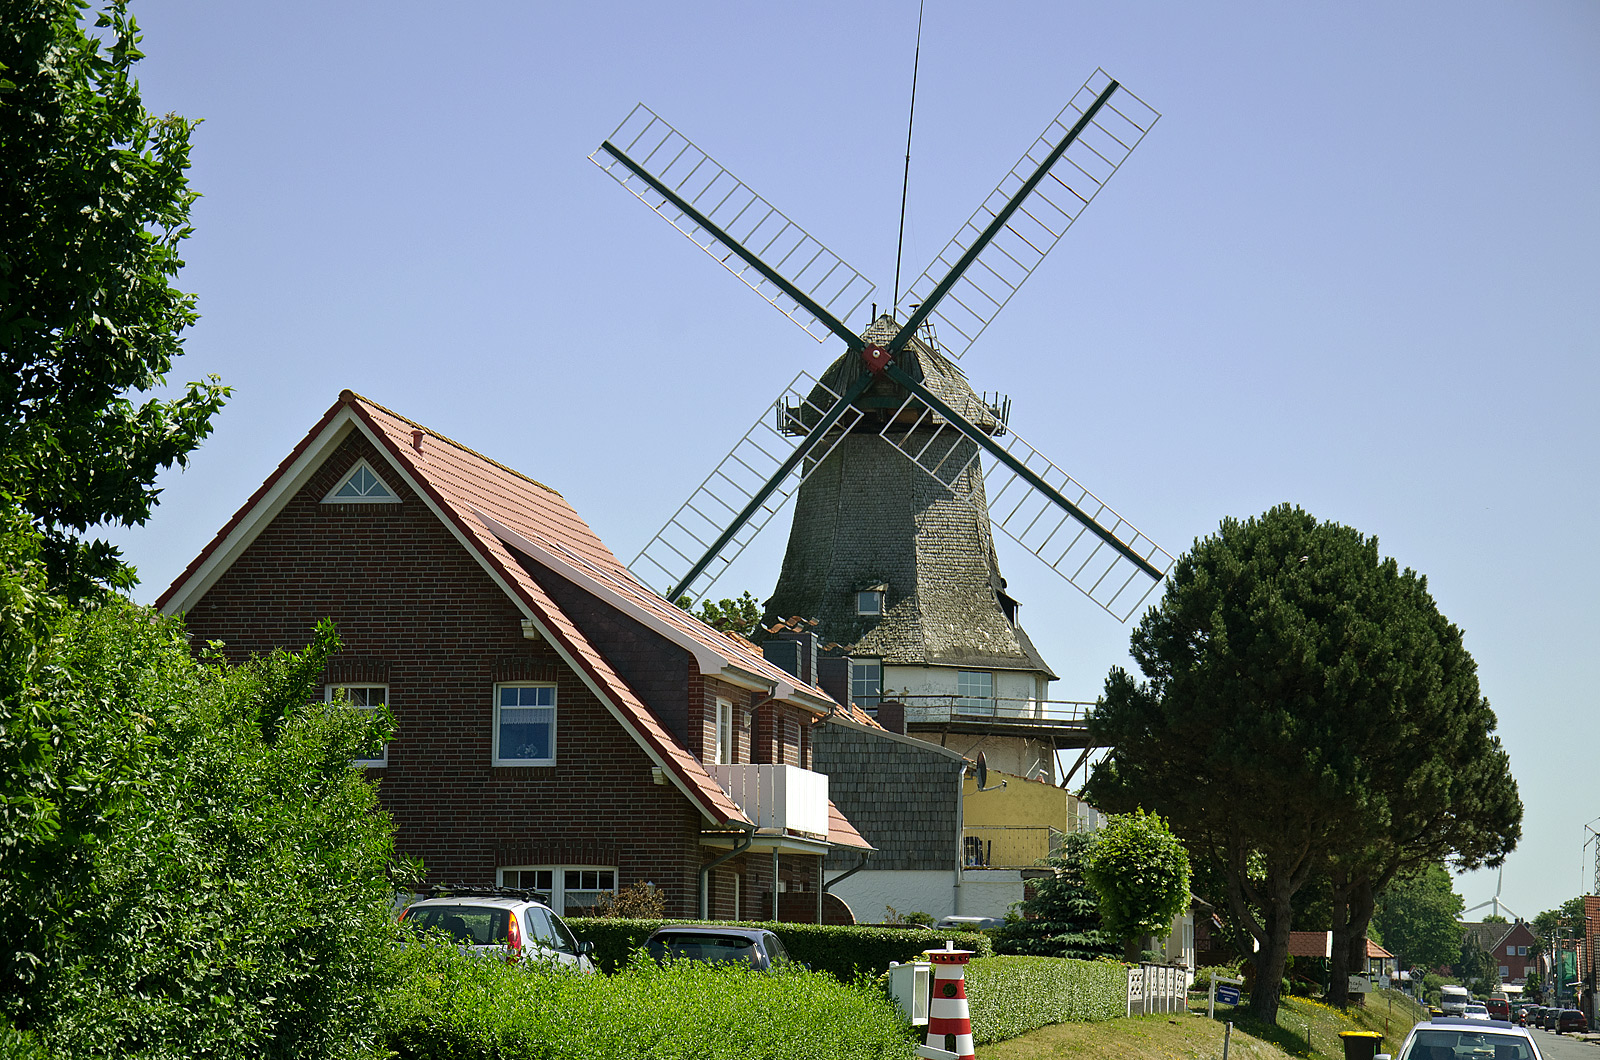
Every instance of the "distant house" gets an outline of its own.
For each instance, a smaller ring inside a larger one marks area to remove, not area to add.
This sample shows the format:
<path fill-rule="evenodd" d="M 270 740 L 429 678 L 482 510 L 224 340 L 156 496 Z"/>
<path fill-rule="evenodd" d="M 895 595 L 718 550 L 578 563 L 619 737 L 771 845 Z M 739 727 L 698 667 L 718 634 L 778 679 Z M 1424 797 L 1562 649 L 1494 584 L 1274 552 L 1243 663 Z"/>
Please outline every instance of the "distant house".
<path fill-rule="evenodd" d="M 399 850 L 423 858 L 430 881 L 520 885 L 543 893 L 559 912 L 580 913 L 636 881 L 655 886 L 673 917 L 819 919 L 823 859 L 836 849 L 864 853 L 871 848 L 828 798 L 828 778 L 814 768 L 814 733 L 837 704 L 820 688 L 769 663 L 753 645 L 705 625 L 638 583 L 557 491 L 347 390 L 157 602 L 164 612 L 184 615 L 196 644 L 217 640 L 230 660 L 304 644 L 318 619 L 334 619 L 344 646 L 323 674 L 324 696 L 364 710 L 386 705 L 397 723 L 394 738 L 364 761 L 396 826 Z"/>
<path fill-rule="evenodd" d="M 1463 946 L 1474 944 L 1490 957 L 1495 973 L 1502 982 L 1520 985 L 1539 974 L 1534 953 L 1537 940 L 1528 924 L 1520 920 L 1511 923 L 1489 922 L 1462 923 Z"/>

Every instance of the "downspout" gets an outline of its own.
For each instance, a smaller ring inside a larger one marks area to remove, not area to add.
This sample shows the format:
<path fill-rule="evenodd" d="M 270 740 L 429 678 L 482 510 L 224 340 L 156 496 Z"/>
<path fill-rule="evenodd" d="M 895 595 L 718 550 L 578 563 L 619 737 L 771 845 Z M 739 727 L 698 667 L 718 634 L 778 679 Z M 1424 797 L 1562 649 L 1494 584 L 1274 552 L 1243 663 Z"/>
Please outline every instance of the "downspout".
<path fill-rule="evenodd" d="M 752 823 L 745 828 L 742 840 L 736 841 L 732 849 L 725 854 L 702 866 L 700 870 L 699 895 L 699 916 L 701 920 L 709 920 L 708 898 L 709 876 L 710 872 L 738 855 L 748 851 L 753 844 L 756 832 L 756 825 Z"/>
<path fill-rule="evenodd" d="M 822 884 L 821 891 L 825 893 L 835 884 L 851 876 L 865 868 L 874 851 L 870 850 L 864 850 L 859 864 L 828 881 Z"/>
<path fill-rule="evenodd" d="M 958 769 L 956 777 L 956 847 L 954 896 L 954 913 L 959 916 L 964 912 L 962 906 L 962 892 L 964 853 L 964 799 L 963 786 L 968 764 L 964 758 Z"/>

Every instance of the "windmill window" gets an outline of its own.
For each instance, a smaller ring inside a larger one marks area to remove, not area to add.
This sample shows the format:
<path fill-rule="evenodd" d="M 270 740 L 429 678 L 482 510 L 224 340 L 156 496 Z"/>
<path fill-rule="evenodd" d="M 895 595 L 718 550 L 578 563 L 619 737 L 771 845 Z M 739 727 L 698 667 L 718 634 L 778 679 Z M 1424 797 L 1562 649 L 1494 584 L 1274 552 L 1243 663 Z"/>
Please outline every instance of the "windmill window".
<path fill-rule="evenodd" d="M 323 499 L 323 503 L 399 503 L 399 498 L 377 473 L 366 460 L 362 458 Z"/>
<path fill-rule="evenodd" d="M 546 683 L 517 683 L 496 685 L 494 728 L 494 764 L 503 766 L 554 765 L 556 710 L 555 685 Z"/>
<path fill-rule="evenodd" d="M 987 672 L 957 671 L 957 691 L 956 706 L 965 712 L 972 713 L 992 714 L 994 709 L 993 690 L 993 675 Z"/>
<path fill-rule="evenodd" d="M 371 714 L 387 705 L 387 686 L 370 684 L 335 684 L 325 686 L 325 700 L 330 703 L 345 702 L 352 708 L 365 714 Z M 365 768 L 382 768 L 387 766 L 388 743 L 384 742 L 369 749 L 366 757 L 355 759 L 351 764 Z"/>
<path fill-rule="evenodd" d="M 857 613 L 863 615 L 879 615 L 883 614 L 886 591 L 886 586 L 875 586 L 857 592 Z"/>
<path fill-rule="evenodd" d="M 882 696 L 882 665 L 879 659 L 853 659 L 851 670 L 851 698 L 859 706 L 870 713 L 875 713 Z"/>

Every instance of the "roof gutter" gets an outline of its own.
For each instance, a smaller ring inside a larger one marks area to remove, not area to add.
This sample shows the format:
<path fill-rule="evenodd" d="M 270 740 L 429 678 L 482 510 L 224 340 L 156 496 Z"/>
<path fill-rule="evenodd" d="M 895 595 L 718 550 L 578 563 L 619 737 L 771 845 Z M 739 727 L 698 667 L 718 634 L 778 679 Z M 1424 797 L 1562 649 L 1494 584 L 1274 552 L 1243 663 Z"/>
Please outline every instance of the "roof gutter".
<path fill-rule="evenodd" d="M 700 870 L 699 881 L 699 916 L 701 920 L 709 920 L 709 876 L 710 872 L 738 855 L 748 851 L 754 843 L 757 826 L 752 822 L 745 830 L 743 838 L 736 842 L 729 852 L 703 865 Z"/>

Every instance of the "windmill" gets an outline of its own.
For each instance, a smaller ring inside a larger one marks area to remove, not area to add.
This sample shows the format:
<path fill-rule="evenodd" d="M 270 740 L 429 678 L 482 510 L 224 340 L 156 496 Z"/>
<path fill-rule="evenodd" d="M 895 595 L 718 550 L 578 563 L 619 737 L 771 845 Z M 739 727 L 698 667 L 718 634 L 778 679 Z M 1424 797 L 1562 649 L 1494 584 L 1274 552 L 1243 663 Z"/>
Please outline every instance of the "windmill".
<path fill-rule="evenodd" d="M 1158 119 L 1158 113 L 1097 69 L 894 307 L 857 332 L 844 322 L 867 302 L 874 288 L 867 280 L 644 105 L 637 106 L 590 159 L 821 343 L 835 336 L 846 349 L 819 378 L 800 372 L 630 565 L 635 575 L 670 598 L 698 600 L 799 488 L 789 550 L 768 613 L 821 619 L 821 634 L 850 656 L 911 662 L 920 650 L 923 668 L 959 667 L 963 660 L 1054 678 L 1022 633 L 994 556 L 993 529 L 1013 539 L 1108 612 L 1124 622 L 1165 575 L 1172 557 L 1010 428 L 1008 400 L 975 394 L 956 364 Z M 982 707 L 982 688 L 954 698 Z"/>

